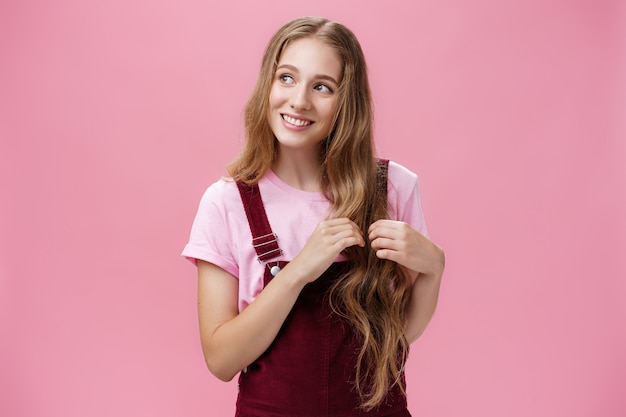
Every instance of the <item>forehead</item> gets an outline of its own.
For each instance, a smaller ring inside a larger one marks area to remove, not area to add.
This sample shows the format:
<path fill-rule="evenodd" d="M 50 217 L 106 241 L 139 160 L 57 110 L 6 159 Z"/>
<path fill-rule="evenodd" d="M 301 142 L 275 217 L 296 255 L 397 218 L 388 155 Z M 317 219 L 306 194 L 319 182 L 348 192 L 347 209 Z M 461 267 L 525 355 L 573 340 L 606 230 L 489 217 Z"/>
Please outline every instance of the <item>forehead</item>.
<path fill-rule="evenodd" d="M 341 78 L 343 70 L 342 60 L 335 50 L 326 43 L 314 37 L 308 37 L 295 40 L 289 43 L 282 53 L 278 62 L 278 66 L 285 65 L 293 66 L 300 72 L 306 75 L 325 75 L 330 76 L 339 81 Z"/>

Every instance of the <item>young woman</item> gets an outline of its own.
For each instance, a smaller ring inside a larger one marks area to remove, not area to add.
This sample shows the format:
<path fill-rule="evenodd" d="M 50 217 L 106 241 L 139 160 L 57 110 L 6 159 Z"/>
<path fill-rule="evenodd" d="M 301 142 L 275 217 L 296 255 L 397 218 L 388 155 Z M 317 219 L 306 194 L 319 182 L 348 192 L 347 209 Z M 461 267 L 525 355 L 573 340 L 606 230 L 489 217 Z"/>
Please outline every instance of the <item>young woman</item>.
<path fill-rule="evenodd" d="M 183 255 L 197 263 L 200 331 L 204 356 L 210 372 L 225 382 L 240 374 L 236 416 L 337 416 L 410 416 L 406 406 L 404 367 L 409 345 L 421 335 L 434 313 L 444 266 L 444 252 L 427 238 L 420 204 L 416 175 L 400 165 L 375 158 L 372 134 L 372 107 L 364 57 L 357 39 L 345 26 L 320 18 L 307 17 L 288 22 L 273 36 L 265 52 L 258 81 L 245 109 L 246 144 L 240 156 L 229 167 L 230 178 L 222 179 L 210 186 L 203 196 Z"/>

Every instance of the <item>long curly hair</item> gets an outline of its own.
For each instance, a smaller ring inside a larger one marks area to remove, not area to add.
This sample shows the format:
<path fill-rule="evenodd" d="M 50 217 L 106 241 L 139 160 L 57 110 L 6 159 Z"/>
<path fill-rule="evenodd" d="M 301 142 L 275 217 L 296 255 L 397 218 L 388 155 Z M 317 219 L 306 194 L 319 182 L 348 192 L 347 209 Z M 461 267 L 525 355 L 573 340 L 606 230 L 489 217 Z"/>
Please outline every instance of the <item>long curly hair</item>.
<path fill-rule="evenodd" d="M 244 119 L 246 142 L 240 156 L 229 165 L 229 174 L 236 180 L 249 184 L 256 183 L 270 168 L 277 155 L 277 143 L 268 121 L 269 95 L 276 68 L 282 53 L 289 43 L 301 38 L 314 37 L 326 43 L 336 51 L 343 64 L 343 73 L 338 92 L 338 104 L 330 134 L 322 143 L 321 156 L 321 186 L 330 202 L 335 217 L 347 217 L 356 223 L 367 237 L 368 226 L 380 219 L 388 218 L 385 189 L 379 182 L 381 168 L 377 162 L 373 139 L 373 109 L 365 59 L 360 44 L 352 32 L 341 24 L 317 17 L 303 17 L 287 23 L 272 37 L 264 54 L 258 80 L 244 110 Z M 409 295 L 408 282 L 394 262 L 378 259 L 366 238 L 366 247 L 351 246 L 343 252 L 351 262 L 350 271 L 336 281 L 330 291 L 330 301 L 334 311 L 352 324 L 362 344 L 357 361 L 355 386 L 361 398 L 361 408 L 370 410 L 383 402 L 390 388 L 398 384 L 404 394 L 403 368 L 408 352 L 408 344 L 404 334 Z"/>

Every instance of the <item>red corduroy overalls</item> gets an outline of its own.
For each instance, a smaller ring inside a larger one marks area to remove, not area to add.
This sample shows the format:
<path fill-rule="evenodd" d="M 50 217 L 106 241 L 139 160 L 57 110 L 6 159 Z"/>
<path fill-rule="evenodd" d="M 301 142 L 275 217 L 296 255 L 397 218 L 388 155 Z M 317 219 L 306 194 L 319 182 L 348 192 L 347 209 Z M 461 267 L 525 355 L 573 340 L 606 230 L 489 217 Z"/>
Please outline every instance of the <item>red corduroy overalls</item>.
<path fill-rule="evenodd" d="M 236 417 L 410 417 L 405 399 L 399 386 L 394 386 L 381 406 L 367 413 L 359 409 L 360 399 L 354 387 L 356 362 L 360 344 L 349 323 L 333 314 L 327 298 L 328 290 L 332 284 L 347 268 L 348 262 L 336 262 L 317 280 L 305 286 L 273 343 L 259 358 L 240 373 Z M 281 253 L 269 224 L 258 187 L 238 184 L 252 233 L 254 246 L 260 261 L 265 262 Z M 264 286 L 274 277 L 266 267 L 264 278 Z M 277 263 L 282 269 L 288 262 L 281 261 Z M 386 162 L 384 167 L 386 187 Z"/>

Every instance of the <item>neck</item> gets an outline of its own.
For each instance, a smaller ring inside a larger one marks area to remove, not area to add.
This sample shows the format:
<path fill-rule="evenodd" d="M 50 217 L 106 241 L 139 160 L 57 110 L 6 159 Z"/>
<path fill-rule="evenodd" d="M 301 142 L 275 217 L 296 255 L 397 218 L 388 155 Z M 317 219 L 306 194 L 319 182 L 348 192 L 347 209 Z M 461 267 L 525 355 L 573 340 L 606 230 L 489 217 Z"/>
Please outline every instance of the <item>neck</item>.
<path fill-rule="evenodd" d="M 305 191 L 317 192 L 321 191 L 320 182 L 321 170 L 321 166 L 318 153 L 308 151 L 308 152 L 293 150 L 286 151 L 281 149 L 278 157 L 271 167 L 274 173 L 285 183 L 297 189 Z"/>

